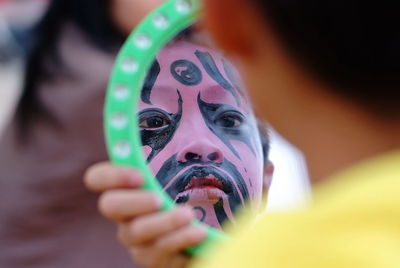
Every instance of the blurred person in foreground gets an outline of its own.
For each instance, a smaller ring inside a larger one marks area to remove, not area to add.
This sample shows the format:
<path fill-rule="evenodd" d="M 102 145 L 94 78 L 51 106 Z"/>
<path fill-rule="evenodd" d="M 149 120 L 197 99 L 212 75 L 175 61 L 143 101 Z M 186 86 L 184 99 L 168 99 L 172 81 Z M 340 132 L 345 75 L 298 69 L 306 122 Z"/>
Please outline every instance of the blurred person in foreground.
<path fill-rule="evenodd" d="M 98 215 L 96 203 L 96 195 L 89 193 L 84 187 L 81 179 L 84 171 L 89 165 L 107 159 L 104 143 L 102 121 L 102 114 L 106 85 L 117 52 L 125 37 L 144 15 L 162 1 L 84 0 L 53 0 L 32 35 L 27 58 L 22 95 L 15 113 L 11 119 L 1 138 L 0 149 L 0 267 L 9 268 L 36 267 L 40 268 L 55 267 L 122 267 L 132 267 L 132 262 L 115 239 L 115 227 L 107 222 Z"/>
<path fill-rule="evenodd" d="M 309 205 L 298 211 L 267 215 L 252 225 L 245 223 L 230 243 L 218 245 L 202 260 L 198 260 L 193 266 L 210 268 L 233 267 L 400 267 L 400 150 L 400 112 L 399 99 L 400 77 L 400 35 L 397 24 L 397 3 L 388 0 L 377 3 L 336 0 L 322 1 L 266 0 L 204 0 L 206 24 L 217 43 L 242 71 L 254 103 L 261 116 L 268 120 L 277 130 L 304 152 L 314 187 L 314 199 Z M 204 239 L 204 231 L 200 228 L 189 228 L 189 224 L 181 226 L 176 222 L 167 232 L 150 232 L 146 235 L 152 237 L 151 249 L 155 258 L 163 259 L 161 263 L 149 267 L 186 267 L 189 259 L 181 253 L 183 249 Z M 157 246 L 172 238 L 179 242 L 179 246 L 172 249 Z M 137 250 L 137 243 L 125 244 L 130 252 Z M 134 215 L 131 224 L 145 215 Z M 155 207 L 151 215 L 162 215 Z M 127 229 L 125 235 L 130 236 L 134 230 Z M 236 20 L 228 19 L 220 14 L 227 14 Z M 139 174 L 135 181 L 141 182 Z"/>

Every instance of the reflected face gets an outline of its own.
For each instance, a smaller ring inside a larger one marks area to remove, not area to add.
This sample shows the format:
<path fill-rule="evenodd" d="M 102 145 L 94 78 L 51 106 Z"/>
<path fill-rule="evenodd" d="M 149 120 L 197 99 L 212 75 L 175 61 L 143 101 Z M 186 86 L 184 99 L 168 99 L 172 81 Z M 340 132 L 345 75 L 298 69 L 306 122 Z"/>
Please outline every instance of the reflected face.
<path fill-rule="evenodd" d="M 263 158 L 261 144 L 254 115 L 245 94 L 240 88 L 236 79 L 238 77 L 230 64 L 219 54 L 209 49 L 183 41 L 179 41 L 164 48 L 159 54 L 149 73 L 142 91 L 139 107 L 139 118 L 143 148 L 151 169 L 163 187 L 176 203 L 191 205 L 196 212 L 198 219 L 218 229 L 226 219 L 234 222 L 233 213 L 238 207 L 246 205 L 245 201 L 250 199 L 252 206 L 257 207 L 261 204 L 263 169 Z"/>

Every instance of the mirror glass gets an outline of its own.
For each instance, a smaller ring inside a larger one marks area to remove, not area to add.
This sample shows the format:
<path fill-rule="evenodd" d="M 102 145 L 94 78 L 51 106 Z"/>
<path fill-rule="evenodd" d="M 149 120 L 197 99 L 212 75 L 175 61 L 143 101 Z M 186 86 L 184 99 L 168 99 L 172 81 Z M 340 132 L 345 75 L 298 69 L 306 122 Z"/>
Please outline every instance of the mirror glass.
<path fill-rule="evenodd" d="M 193 205 L 199 220 L 218 228 L 227 220 L 234 222 L 233 212 L 238 208 L 244 206 L 249 199 L 248 207 L 260 208 L 262 201 L 263 186 L 269 182 L 263 182 L 264 160 L 263 151 L 268 151 L 267 138 L 261 136 L 266 134 L 266 125 L 256 119 L 246 92 L 243 87 L 236 69 L 230 62 L 212 43 L 205 33 L 193 26 L 178 34 L 159 52 L 148 73 L 140 96 L 138 118 L 144 154 L 152 171 L 165 190 L 176 203 Z"/>

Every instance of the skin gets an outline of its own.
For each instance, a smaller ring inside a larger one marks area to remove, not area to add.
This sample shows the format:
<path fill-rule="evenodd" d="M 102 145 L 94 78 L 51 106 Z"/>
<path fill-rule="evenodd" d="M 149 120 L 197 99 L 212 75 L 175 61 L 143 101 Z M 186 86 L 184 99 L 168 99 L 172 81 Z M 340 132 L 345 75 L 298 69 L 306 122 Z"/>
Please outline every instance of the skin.
<path fill-rule="evenodd" d="M 373 155 L 400 148 L 400 128 L 399 124 L 384 120 L 370 113 L 364 108 L 343 97 L 330 93 L 329 86 L 316 78 L 301 66 L 295 59 L 291 58 L 275 34 L 271 25 L 260 14 L 251 1 L 245 0 L 203 0 L 206 27 L 216 42 L 240 69 L 259 114 L 266 119 L 284 136 L 303 151 L 306 157 L 312 181 L 314 184 L 328 179 L 330 175 Z M 142 253 L 153 260 L 147 263 L 147 267 L 184 267 L 188 264 L 176 248 L 185 247 L 202 240 L 202 230 L 193 228 L 182 220 L 186 214 L 181 211 L 168 212 L 180 214 L 181 218 L 169 218 L 170 229 L 152 233 L 152 243 L 148 244 L 147 251 L 137 251 L 137 243 L 125 241 L 138 229 L 124 229 L 125 246 L 133 254 Z M 109 189 L 117 186 L 125 188 L 129 180 L 131 185 L 140 185 L 140 177 L 134 171 L 117 169 L 103 166 L 105 172 L 96 174 L 101 168 L 93 169 L 86 180 L 89 186 L 99 190 Z M 108 193 L 100 204 L 101 211 L 110 217 L 123 214 L 117 212 L 116 202 L 110 202 L 112 193 Z M 168 250 L 164 243 L 172 239 L 178 246 Z M 124 214 L 130 217 L 143 214 L 143 209 Z M 228 14 L 232 18 L 241 18 L 233 20 L 227 20 L 220 14 Z M 148 202 L 155 201 L 154 196 L 148 196 Z M 155 206 L 151 209 L 145 208 L 151 211 L 156 211 Z M 121 201 L 118 205 L 127 204 Z M 153 217 L 162 216 L 156 213 Z M 126 179 L 130 176 L 131 180 Z"/>
<path fill-rule="evenodd" d="M 216 42 L 240 69 L 259 114 L 266 119 L 284 136 L 303 151 L 306 157 L 312 182 L 317 183 L 328 179 L 333 174 L 369 157 L 391 150 L 400 149 L 400 124 L 384 120 L 372 114 L 365 108 L 354 103 L 350 100 L 332 93 L 330 86 L 321 81 L 301 66 L 287 51 L 274 32 L 273 28 L 263 17 L 251 1 L 245 0 L 203 0 L 206 27 Z M 148 267 L 185 267 L 187 262 L 177 250 L 170 250 L 160 246 L 173 237 L 179 237 L 178 241 L 173 241 L 182 246 L 201 241 L 202 231 L 198 229 L 188 229 L 192 226 L 171 220 L 171 229 L 167 232 L 153 233 L 152 242 L 147 249 L 147 253 L 153 253 L 157 261 L 147 263 Z M 101 185 L 111 184 L 111 181 L 101 183 L 101 179 L 107 174 L 122 180 L 123 171 L 107 168 L 103 175 L 98 174 L 98 189 L 107 189 L 111 187 L 100 188 Z M 106 214 L 118 210 L 114 207 L 110 208 L 111 203 L 106 200 L 101 203 Z M 139 185 L 140 176 L 134 175 L 133 171 L 124 171 L 131 175 L 135 182 Z M 136 248 L 134 243 L 124 243 L 133 255 Z M 131 229 L 126 229 L 124 235 L 128 237 L 135 232 Z M 227 20 L 220 14 L 228 14 L 235 20 Z M 93 186 L 90 175 L 87 182 Z M 129 216 L 141 214 L 136 211 Z M 265 81 L 269 81 L 267 87 Z"/>
<path fill-rule="evenodd" d="M 145 81 L 139 104 L 138 113 L 144 153 L 154 174 L 176 203 L 181 205 L 176 209 L 166 212 L 159 212 L 160 200 L 153 194 L 138 189 L 143 182 L 139 174 L 133 170 L 106 163 L 97 164 L 89 169 L 85 176 L 85 183 L 90 190 L 102 193 L 99 202 L 99 210 L 107 218 L 117 223 L 119 240 L 127 247 L 135 262 L 147 267 L 180 267 L 185 264 L 188 258 L 182 251 L 186 247 L 199 243 L 205 236 L 204 228 L 188 225 L 194 217 L 218 229 L 225 220 L 234 223 L 234 210 L 241 206 L 247 206 L 256 210 L 263 207 L 262 193 L 269 185 L 273 169 L 270 163 L 264 166 L 261 145 L 254 115 L 244 92 L 240 89 L 237 75 L 231 65 L 218 54 L 204 47 L 183 41 L 178 41 L 162 50 Z M 245 205 L 244 201 L 250 199 L 249 205 Z"/>
<path fill-rule="evenodd" d="M 144 152 L 150 167 L 158 180 L 176 203 L 192 205 L 198 219 L 216 228 L 221 228 L 221 224 L 227 219 L 234 223 L 233 213 L 238 207 L 245 206 L 245 201 L 249 200 L 253 207 L 259 208 L 261 204 L 263 184 L 263 155 L 255 118 L 250 105 L 239 88 L 235 88 L 225 71 L 234 72 L 221 56 L 207 48 L 182 41 L 179 41 L 163 49 L 158 56 L 146 80 L 139 104 L 139 121 Z"/>

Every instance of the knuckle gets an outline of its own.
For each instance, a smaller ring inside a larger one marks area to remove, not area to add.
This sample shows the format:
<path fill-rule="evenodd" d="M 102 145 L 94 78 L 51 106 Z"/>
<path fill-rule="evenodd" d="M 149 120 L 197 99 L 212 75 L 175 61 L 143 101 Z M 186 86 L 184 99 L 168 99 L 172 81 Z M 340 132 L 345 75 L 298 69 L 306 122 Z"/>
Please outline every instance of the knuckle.
<path fill-rule="evenodd" d="M 126 231 L 125 233 L 125 228 L 121 226 L 121 227 L 118 228 L 117 233 L 117 240 L 124 245 L 128 245 L 127 241 L 126 237 L 127 239 Z"/>
<path fill-rule="evenodd" d="M 184 237 L 184 241 L 188 244 L 192 244 L 196 242 L 197 240 L 197 236 L 192 232 L 188 232 Z"/>
<path fill-rule="evenodd" d="M 172 211 L 165 214 L 165 218 L 163 222 L 165 224 L 166 224 L 168 229 L 171 230 L 181 226 L 184 225 L 189 222 L 185 217 L 182 217 L 181 209 L 176 209 Z"/>
<path fill-rule="evenodd" d="M 132 232 L 129 225 L 125 224 L 121 226 L 121 227 L 118 234 L 118 240 L 124 245 L 128 247 L 135 247 L 139 246 L 138 239 Z"/>
<path fill-rule="evenodd" d="M 167 215 L 163 215 L 165 216 L 164 219 L 163 223 L 166 229 L 169 230 L 173 229 L 175 226 L 176 217 L 175 219 L 173 216 L 174 215 L 168 214 Z"/>
<path fill-rule="evenodd" d="M 130 252 L 132 257 L 138 265 L 149 268 L 160 268 L 157 265 L 158 256 L 153 251 L 148 248 L 147 249 L 139 248 L 132 248 Z"/>
<path fill-rule="evenodd" d="M 143 239 L 143 233 L 145 232 L 145 228 L 142 227 L 142 224 L 137 220 L 133 222 L 132 222 L 129 229 L 130 239 L 131 243 L 135 245 L 137 245 L 141 243 Z"/>
<path fill-rule="evenodd" d="M 157 256 L 160 256 L 169 254 L 171 250 L 172 249 L 171 244 L 168 240 L 164 239 L 160 239 L 155 243 L 154 248 L 155 253 L 157 253 Z"/>
<path fill-rule="evenodd" d="M 141 262 L 138 264 L 145 264 L 144 261 L 145 260 L 147 259 L 147 255 L 145 251 L 143 250 L 138 249 L 136 248 L 132 248 L 131 251 L 131 255 L 137 262 Z"/>
<path fill-rule="evenodd" d="M 200 242 L 202 238 L 206 233 L 205 230 L 199 228 L 194 226 L 191 226 L 186 229 L 186 232 L 184 236 L 186 241 L 186 244 L 192 245 Z"/>

